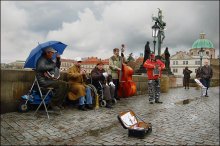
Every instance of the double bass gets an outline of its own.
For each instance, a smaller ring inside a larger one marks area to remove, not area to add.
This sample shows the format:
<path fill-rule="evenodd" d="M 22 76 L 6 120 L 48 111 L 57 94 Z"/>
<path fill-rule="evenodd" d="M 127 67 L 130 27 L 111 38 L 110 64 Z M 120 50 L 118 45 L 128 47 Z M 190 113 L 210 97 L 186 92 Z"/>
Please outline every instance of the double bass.
<path fill-rule="evenodd" d="M 123 64 L 123 60 L 124 44 L 120 45 L 122 46 L 120 59 L 121 63 L 120 65 L 121 70 L 118 72 L 119 76 L 119 83 L 118 96 L 122 98 L 126 98 L 132 96 L 136 93 L 136 85 L 134 81 L 132 81 L 132 76 L 134 72 L 132 68 L 124 63 Z"/>

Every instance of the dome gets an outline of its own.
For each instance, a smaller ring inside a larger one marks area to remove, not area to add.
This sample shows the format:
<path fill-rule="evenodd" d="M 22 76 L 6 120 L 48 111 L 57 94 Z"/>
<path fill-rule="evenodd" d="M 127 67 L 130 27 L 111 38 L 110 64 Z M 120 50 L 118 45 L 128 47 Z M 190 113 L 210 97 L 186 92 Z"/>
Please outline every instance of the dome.
<path fill-rule="evenodd" d="M 200 34 L 200 39 L 197 40 L 193 43 L 192 48 L 214 48 L 213 43 L 209 40 L 207 38 L 206 40 L 204 36 L 206 35 L 203 33 Z"/>

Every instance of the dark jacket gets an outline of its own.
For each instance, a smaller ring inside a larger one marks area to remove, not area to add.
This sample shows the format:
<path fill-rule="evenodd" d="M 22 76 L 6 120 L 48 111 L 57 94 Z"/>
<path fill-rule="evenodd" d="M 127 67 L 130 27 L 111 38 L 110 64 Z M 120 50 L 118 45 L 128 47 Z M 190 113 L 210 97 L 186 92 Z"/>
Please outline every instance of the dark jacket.
<path fill-rule="evenodd" d="M 36 76 L 38 81 L 40 85 L 41 86 L 46 87 L 50 85 L 52 83 L 56 81 L 51 78 L 46 77 L 45 74 L 47 71 L 51 73 L 54 72 L 55 68 L 60 68 L 60 64 L 61 65 L 60 59 L 56 59 L 58 60 L 55 62 L 51 59 L 47 59 L 43 56 L 41 56 L 38 60 L 36 66 Z"/>
<path fill-rule="evenodd" d="M 100 70 L 96 67 L 91 71 L 92 83 L 95 87 L 99 87 L 99 82 L 100 80 L 101 84 L 105 84 L 106 82 L 105 78 L 102 73 L 106 72 L 104 69 Z"/>
<path fill-rule="evenodd" d="M 190 75 L 192 72 L 192 71 L 188 69 L 185 69 L 183 70 L 184 78 L 189 79 L 190 79 Z"/>
<path fill-rule="evenodd" d="M 199 69 L 199 74 L 200 78 L 205 79 L 211 79 L 213 75 L 213 71 L 211 67 L 209 66 L 202 66 L 200 70 Z"/>

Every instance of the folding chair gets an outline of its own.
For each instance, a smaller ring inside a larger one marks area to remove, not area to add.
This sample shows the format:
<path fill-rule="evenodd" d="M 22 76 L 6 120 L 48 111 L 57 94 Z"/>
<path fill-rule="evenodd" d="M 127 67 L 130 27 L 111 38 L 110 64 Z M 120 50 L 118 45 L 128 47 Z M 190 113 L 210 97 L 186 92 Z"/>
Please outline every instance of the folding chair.
<path fill-rule="evenodd" d="M 35 76 L 35 81 L 34 81 L 36 84 L 40 95 L 41 101 L 39 105 L 34 113 L 34 116 L 40 108 L 43 103 L 48 119 L 49 119 L 49 116 L 46 104 L 45 100 L 49 94 L 53 92 L 53 88 L 51 87 L 43 88 L 45 87 L 40 87 L 40 86 L 36 77 Z M 42 90 L 43 90 L 46 89 L 47 90 L 45 95 L 42 94 Z"/>

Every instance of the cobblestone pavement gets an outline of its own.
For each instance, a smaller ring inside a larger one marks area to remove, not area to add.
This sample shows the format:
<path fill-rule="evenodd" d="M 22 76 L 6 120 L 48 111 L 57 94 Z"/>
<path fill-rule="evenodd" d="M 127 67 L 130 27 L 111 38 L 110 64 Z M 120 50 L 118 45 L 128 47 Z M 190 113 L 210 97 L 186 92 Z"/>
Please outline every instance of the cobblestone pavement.
<path fill-rule="evenodd" d="M 97 110 L 83 111 L 79 111 L 75 108 L 71 107 L 62 110 L 62 114 L 50 113 L 50 120 L 47 119 L 46 114 L 42 111 L 34 117 L 33 115 L 33 111 L 26 113 L 20 113 L 16 112 L 3 114 L 1 116 L 1 145 L 219 145 L 219 87 L 213 87 L 209 89 L 209 97 L 200 98 L 200 90 L 195 90 L 195 88 L 191 88 L 188 90 L 181 88 L 176 88 L 170 89 L 168 93 L 161 93 L 161 100 L 164 104 L 149 104 L 148 102 L 147 95 L 137 96 L 131 97 L 126 99 L 122 99 L 117 103 L 113 109 L 101 108 Z M 152 123 L 152 132 L 143 139 L 128 137 L 128 130 L 123 128 L 118 121 L 117 116 L 119 112 L 127 110 L 127 109 L 131 109 L 140 117 L 145 121 Z M 192 99 L 190 103 L 186 104 L 176 104 L 179 102 L 176 102 L 188 98 Z"/>

